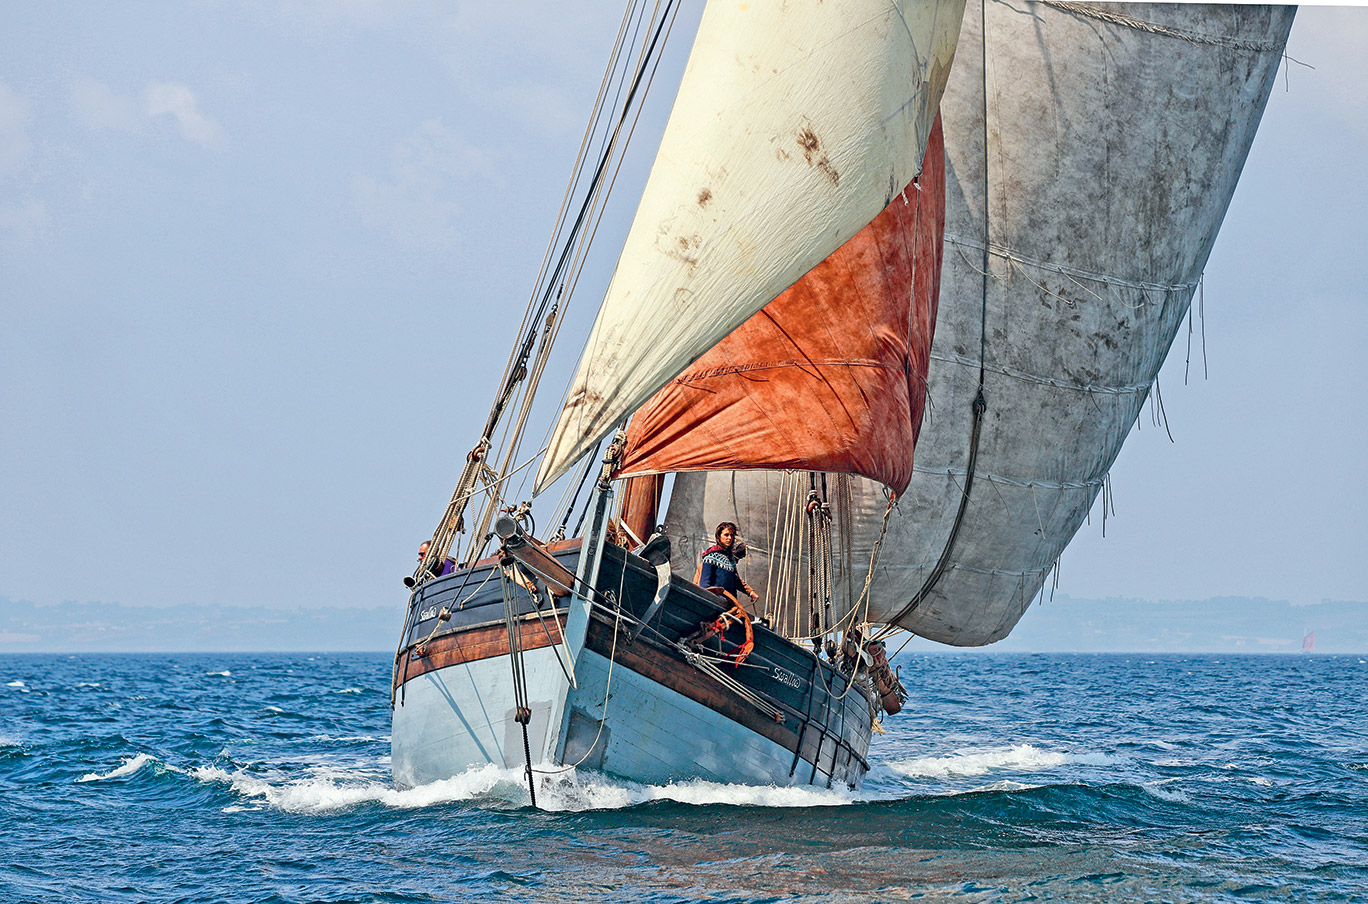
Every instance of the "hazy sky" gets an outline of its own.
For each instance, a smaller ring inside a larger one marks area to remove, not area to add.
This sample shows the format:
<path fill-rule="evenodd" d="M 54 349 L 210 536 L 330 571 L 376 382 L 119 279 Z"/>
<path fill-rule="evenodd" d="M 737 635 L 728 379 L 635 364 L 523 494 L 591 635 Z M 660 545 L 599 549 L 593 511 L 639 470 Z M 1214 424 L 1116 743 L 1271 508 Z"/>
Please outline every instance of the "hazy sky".
<path fill-rule="evenodd" d="M 533 280 L 621 11 L 605 6 L 315 0 L 210 0 L 176 4 L 0 3 L 0 595 L 43 603 L 71 600 L 161 605 L 401 605 L 417 541 L 430 534 L 483 419 Z M 1205 289 L 1207 381 L 1196 339 L 1189 385 L 1183 386 L 1184 336 L 1160 379 L 1173 442 L 1145 416 L 1112 472 L 1116 509 L 1103 540 L 1098 512 L 1063 558 L 1061 590 L 1079 597 L 1368 599 L 1365 364 L 1368 326 L 1363 279 L 1368 188 L 1368 9 L 1302 7 L 1288 47 L 1294 63 L 1280 76 L 1209 266 Z M 624 230 L 643 173 L 635 168 L 621 179 L 622 209 L 600 234 L 609 249 Z M 699 10 L 683 13 L 662 82 L 677 78 Z M 583 328 L 594 293 L 582 287 L 577 320 Z M 584 282 L 604 281 L 612 254 Z M 668 90 L 651 119 L 659 127 Z"/>

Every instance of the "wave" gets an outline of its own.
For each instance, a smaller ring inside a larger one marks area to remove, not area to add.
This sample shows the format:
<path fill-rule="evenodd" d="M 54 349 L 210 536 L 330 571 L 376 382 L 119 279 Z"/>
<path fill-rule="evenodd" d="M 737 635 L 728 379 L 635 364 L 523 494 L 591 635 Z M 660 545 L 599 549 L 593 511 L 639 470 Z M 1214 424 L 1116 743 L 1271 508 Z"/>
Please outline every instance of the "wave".
<path fill-rule="evenodd" d="M 210 765 L 189 770 L 189 774 L 202 782 L 227 785 L 244 798 L 259 799 L 273 809 L 301 813 L 324 813 L 372 803 L 395 809 L 413 809 L 456 803 L 495 808 L 524 807 L 530 804 L 523 771 L 488 765 L 471 769 L 453 778 L 400 790 L 372 774 L 334 770 L 306 778 L 269 777 Z M 538 775 L 536 785 L 538 808 L 553 812 L 576 812 L 623 809 L 660 801 L 697 805 L 722 805 L 787 808 L 848 805 L 861 799 L 852 793 L 804 788 L 739 785 L 697 781 L 652 785 L 639 784 L 594 773 L 573 771 Z M 226 813 L 245 810 L 240 804 L 222 810 Z"/>
<path fill-rule="evenodd" d="M 132 774 L 150 764 L 177 771 L 174 767 L 169 766 L 153 756 L 145 753 L 139 753 L 130 758 L 126 758 L 120 766 L 106 773 L 89 773 L 76 780 L 76 783 L 82 783 L 121 778 Z"/>
<path fill-rule="evenodd" d="M 971 778 L 999 771 L 1035 772 L 1073 765 L 1106 766 L 1122 762 L 1119 758 L 1099 753 L 1074 754 L 1040 749 L 1030 744 L 1021 744 L 1008 747 L 976 748 L 962 749 L 948 755 L 895 760 L 883 764 L 884 768 L 900 776 L 918 779 Z"/>
<path fill-rule="evenodd" d="M 226 669 L 221 671 L 212 671 L 204 673 L 207 676 L 231 677 L 231 671 Z"/>

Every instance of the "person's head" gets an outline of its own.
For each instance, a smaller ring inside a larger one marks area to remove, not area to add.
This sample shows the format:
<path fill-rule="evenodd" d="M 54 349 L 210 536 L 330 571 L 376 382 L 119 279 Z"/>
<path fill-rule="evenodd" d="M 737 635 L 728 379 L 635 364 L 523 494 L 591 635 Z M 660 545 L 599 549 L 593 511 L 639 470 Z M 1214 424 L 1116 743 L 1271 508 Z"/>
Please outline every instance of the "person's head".
<path fill-rule="evenodd" d="M 728 521 L 719 523 L 715 531 L 715 538 L 717 543 L 725 548 L 731 549 L 737 537 L 738 529 L 735 523 Z"/>
<path fill-rule="evenodd" d="M 430 547 L 430 541 L 423 541 L 420 545 L 418 552 L 418 556 L 419 562 L 425 558 Z"/>

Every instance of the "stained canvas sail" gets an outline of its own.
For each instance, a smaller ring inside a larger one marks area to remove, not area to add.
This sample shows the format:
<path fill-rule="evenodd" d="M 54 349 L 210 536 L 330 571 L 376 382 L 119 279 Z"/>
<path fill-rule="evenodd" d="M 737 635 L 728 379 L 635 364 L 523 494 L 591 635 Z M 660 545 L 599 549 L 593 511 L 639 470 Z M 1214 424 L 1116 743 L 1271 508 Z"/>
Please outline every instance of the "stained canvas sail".
<path fill-rule="evenodd" d="M 1143 403 L 1186 311 L 1230 199 L 1281 58 L 1294 9 L 1287 7 L 997 2 L 988 4 L 984 36 L 978 3 L 970 2 L 952 78 L 942 105 L 948 158 L 946 252 L 925 414 L 912 484 L 893 513 L 870 588 L 871 620 L 894 619 L 919 635 L 958 646 L 991 643 L 1010 631 L 1081 524 Z M 718 520 L 737 520 L 752 539 L 748 580 L 761 590 L 779 481 L 774 475 L 729 472 L 678 476 L 668 516 L 680 560 L 690 557 Z M 856 479 L 843 488 L 855 569 L 836 580 L 837 610 L 858 592 L 886 503 L 875 484 Z M 973 405 L 982 371 L 985 403 L 969 500 L 960 516 L 973 444 Z"/>
<path fill-rule="evenodd" d="M 921 175 L 866 227 L 655 395 L 632 419 L 621 469 L 622 474 L 749 468 L 825 470 L 864 475 L 901 494 L 911 479 L 914 446 L 925 402 L 925 381 L 938 292 L 944 221 L 944 143 L 938 121 L 927 144 Z"/>
<path fill-rule="evenodd" d="M 707 7 L 651 176 L 536 482 L 543 488 L 653 394 L 854 235 L 890 204 L 917 173 L 955 50 L 963 0 L 861 0 L 845 3 L 712 3 Z"/>

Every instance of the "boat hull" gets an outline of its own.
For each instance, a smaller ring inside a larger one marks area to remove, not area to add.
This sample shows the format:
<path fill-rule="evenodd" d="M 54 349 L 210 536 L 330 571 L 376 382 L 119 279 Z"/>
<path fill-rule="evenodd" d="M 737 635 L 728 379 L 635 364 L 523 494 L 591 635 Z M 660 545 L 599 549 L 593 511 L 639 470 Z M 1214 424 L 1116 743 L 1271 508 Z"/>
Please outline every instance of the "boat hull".
<path fill-rule="evenodd" d="M 566 606 L 554 606 L 543 592 L 541 611 L 524 589 L 508 587 L 530 711 L 525 744 L 518 720 L 504 598 L 495 564 L 488 563 L 429 584 L 415 593 L 395 667 L 392 749 L 394 783 L 409 787 L 450 778 L 482 764 L 521 769 L 530 754 L 535 768 L 552 771 L 575 766 L 649 784 L 695 780 L 729 783 L 858 787 L 865 772 L 873 708 L 866 687 L 790 641 L 757 626 L 755 649 L 742 665 L 721 664 L 724 681 L 690 663 L 674 643 L 721 610 L 716 597 L 676 578 L 659 616 L 635 640 L 632 635 L 655 590 L 655 572 L 643 561 L 611 545 L 605 553 L 598 585 L 621 600 L 621 611 L 596 605 L 572 670 L 564 636 Z M 579 549 L 557 552 L 562 563 L 573 571 Z M 434 620 L 443 607 L 455 610 L 449 624 Z"/>

